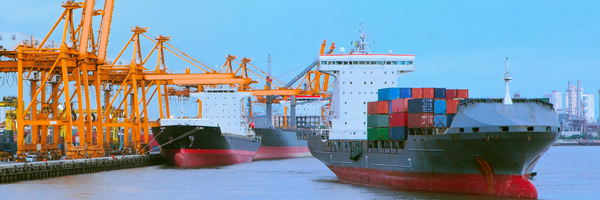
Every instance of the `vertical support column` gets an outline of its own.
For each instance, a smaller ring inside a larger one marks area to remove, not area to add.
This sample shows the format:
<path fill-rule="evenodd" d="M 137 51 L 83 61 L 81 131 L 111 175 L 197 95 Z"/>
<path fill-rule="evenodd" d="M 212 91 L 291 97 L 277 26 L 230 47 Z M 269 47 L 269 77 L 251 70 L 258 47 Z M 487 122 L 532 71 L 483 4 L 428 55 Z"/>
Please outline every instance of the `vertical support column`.
<path fill-rule="evenodd" d="M 148 118 L 147 103 L 148 103 L 146 99 L 146 89 L 145 80 L 142 80 L 141 83 L 142 96 L 141 94 L 142 102 L 142 106 L 144 115 L 143 116 L 140 116 L 140 123 L 143 129 L 144 133 L 144 140 L 145 144 L 148 144 L 149 142 L 149 133 Z M 142 147 L 144 146 L 143 144 Z"/>
<path fill-rule="evenodd" d="M 132 135 L 134 143 L 136 149 L 140 149 L 141 136 L 140 138 L 141 132 L 141 126 L 140 119 L 141 121 L 139 110 L 138 99 L 138 95 L 137 74 L 137 66 L 131 70 L 136 70 L 132 74 L 132 81 L 133 81 L 132 85 L 133 95 L 132 102 L 132 106 L 133 110 L 132 110 L 134 118 L 135 128 Z M 146 134 L 148 133 L 143 133 Z"/>
<path fill-rule="evenodd" d="M 165 118 L 170 118 L 171 114 L 170 116 L 169 104 L 168 95 L 167 85 L 165 84 L 163 84 L 164 90 L 164 96 L 165 100 L 166 112 L 167 117 Z"/>
<path fill-rule="evenodd" d="M 111 94 L 111 90 L 107 89 L 105 89 L 104 92 L 104 101 L 105 108 L 103 109 L 107 112 L 101 117 L 99 117 L 99 121 L 105 120 L 106 117 L 106 124 L 107 123 L 113 123 L 113 118 L 115 118 L 114 113 L 110 110 L 112 109 L 108 107 L 110 103 Z M 117 127 L 107 126 L 105 135 L 106 137 L 106 142 L 109 143 L 109 147 L 113 137 L 115 137 L 116 136 L 111 137 L 112 132 L 113 129 L 117 129 Z M 104 116 L 105 114 L 106 116 L 105 118 Z M 113 114 L 112 116 L 110 115 Z M 118 130 L 117 133 L 118 135 Z"/>
<path fill-rule="evenodd" d="M 51 105 L 53 110 L 52 109 L 53 115 L 52 113 L 53 118 L 52 119 L 57 121 L 61 121 L 63 120 L 59 117 L 58 104 L 59 106 L 58 100 L 58 96 L 57 92 L 59 91 L 59 84 L 57 83 L 53 83 L 52 86 L 54 92 L 52 94 L 52 98 L 51 96 L 52 101 Z M 60 126 L 56 125 L 53 125 L 53 144 L 58 144 L 58 140 L 60 133 Z"/>
<path fill-rule="evenodd" d="M 17 132 L 13 133 L 17 135 L 17 147 L 19 152 L 23 149 L 24 135 L 24 115 L 23 111 L 24 107 L 23 96 L 23 60 L 22 46 L 20 46 L 16 49 L 18 49 L 18 70 L 17 74 L 18 78 L 17 84 L 18 84 L 17 107 L 16 131 Z"/>
<path fill-rule="evenodd" d="M 44 117 L 40 119 L 42 120 L 48 120 L 47 113 L 45 113 L 45 112 L 49 111 L 44 109 L 44 105 L 47 105 L 46 98 L 46 84 L 42 81 L 40 85 L 41 91 L 40 97 L 41 101 L 40 103 L 41 107 L 40 116 Z M 43 150 L 44 149 L 46 148 L 44 147 L 47 143 L 48 129 L 48 125 L 42 125 L 41 128 L 41 135 L 40 133 L 41 138 L 40 142 L 42 146 Z M 40 78 L 41 77 L 46 77 L 46 72 L 42 70 Z M 51 77 L 47 77 L 47 79 L 51 79 Z M 48 73 L 52 74 L 52 71 Z"/>
<path fill-rule="evenodd" d="M 158 104 L 160 116 L 161 119 L 166 118 L 164 117 L 163 108 L 163 102 L 162 100 L 163 96 L 161 90 L 161 81 L 156 81 L 156 85 L 158 96 Z"/>
<path fill-rule="evenodd" d="M 80 116 L 82 119 L 86 128 L 86 143 L 88 143 L 88 147 L 92 145 L 92 124 L 90 98 L 89 83 L 87 66 L 86 59 L 81 62 L 80 68 L 82 72 L 77 73 L 83 78 L 83 85 L 85 97 L 85 107 L 87 115 Z M 79 107 L 80 113 L 81 113 L 84 107 Z M 80 106 L 83 103 L 79 103 Z"/>
<path fill-rule="evenodd" d="M 31 105 L 31 111 L 29 121 L 37 121 L 37 110 L 38 102 L 37 98 L 33 98 L 33 95 L 36 94 L 37 89 L 38 91 L 37 85 L 38 81 L 34 80 L 30 81 L 30 91 L 31 99 L 30 97 Z M 38 140 L 39 130 L 38 125 L 31 125 L 31 133 L 30 131 L 31 137 L 31 145 L 36 145 L 39 143 Z"/>
<path fill-rule="evenodd" d="M 71 149 L 72 143 L 72 129 L 73 125 L 71 105 L 70 99 L 71 99 L 70 95 L 69 86 L 69 76 L 67 68 L 67 63 L 66 59 L 67 57 L 65 53 L 67 50 L 64 42 L 61 46 L 61 54 L 60 54 L 62 66 L 62 71 L 63 89 L 65 104 L 65 109 L 62 113 L 66 113 L 66 117 L 67 124 L 65 127 L 65 138 L 64 140 L 65 144 L 65 148 L 67 151 Z M 65 114 L 61 114 L 60 118 Z"/>
<path fill-rule="evenodd" d="M 76 82 L 75 87 L 76 85 L 77 101 L 77 107 L 78 111 L 77 126 L 79 134 L 79 139 L 80 143 L 79 145 L 83 147 L 87 150 L 91 143 L 91 140 L 89 144 L 86 140 L 86 136 L 90 130 L 85 130 L 84 121 L 84 109 L 82 96 L 81 87 L 81 81 L 82 83 L 81 76 L 81 72 L 79 67 L 74 70 L 74 74 Z"/>
<path fill-rule="evenodd" d="M 95 77 L 94 86 L 96 90 L 96 120 L 95 124 L 97 133 L 97 145 L 100 147 L 104 147 L 105 136 L 104 138 L 104 136 L 105 132 L 109 132 L 109 128 L 108 130 L 104 130 L 103 122 L 102 118 L 103 120 L 104 112 L 103 114 L 104 109 L 102 109 L 101 94 L 102 94 L 99 69 L 98 70 L 98 66 L 96 70 L 94 73 Z"/>
<path fill-rule="evenodd" d="M 124 104 L 125 104 L 123 108 L 124 118 L 124 123 L 127 124 L 129 123 L 128 102 L 128 95 L 129 95 L 127 91 L 130 91 L 129 88 L 128 84 L 126 87 L 126 92 L 124 92 L 123 99 Z M 129 144 L 129 133 L 131 126 L 127 125 L 123 127 L 124 129 L 123 136 L 123 140 L 122 142 L 124 147 L 130 147 Z"/>

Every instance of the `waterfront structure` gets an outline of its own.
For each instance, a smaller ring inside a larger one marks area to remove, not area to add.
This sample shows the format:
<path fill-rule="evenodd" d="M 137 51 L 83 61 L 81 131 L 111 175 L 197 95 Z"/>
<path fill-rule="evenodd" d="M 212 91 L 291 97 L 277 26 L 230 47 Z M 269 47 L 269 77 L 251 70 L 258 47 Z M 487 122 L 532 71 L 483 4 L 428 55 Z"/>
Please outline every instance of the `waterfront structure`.
<path fill-rule="evenodd" d="M 558 111 L 558 110 L 562 109 L 562 97 L 561 93 L 556 90 L 554 90 L 550 93 L 546 93 L 544 94 L 544 98 L 548 98 L 550 103 L 554 104 L 553 105 L 554 109 Z"/>

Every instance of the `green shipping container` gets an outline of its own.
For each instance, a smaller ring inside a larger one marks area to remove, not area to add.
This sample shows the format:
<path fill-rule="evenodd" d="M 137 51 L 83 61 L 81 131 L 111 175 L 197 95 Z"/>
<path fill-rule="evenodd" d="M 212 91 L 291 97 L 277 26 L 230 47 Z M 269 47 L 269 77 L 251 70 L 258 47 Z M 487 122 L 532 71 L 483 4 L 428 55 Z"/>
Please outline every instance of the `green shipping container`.
<path fill-rule="evenodd" d="M 367 123 L 367 127 L 389 127 L 389 115 L 385 114 L 380 114 L 382 115 L 368 115 Z"/>
<path fill-rule="evenodd" d="M 389 128 L 378 128 L 377 130 L 378 136 L 378 140 L 389 140 Z"/>
<path fill-rule="evenodd" d="M 367 140 L 374 141 L 378 140 L 378 133 L 377 128 L 368 128 L 367 131 Z"/>

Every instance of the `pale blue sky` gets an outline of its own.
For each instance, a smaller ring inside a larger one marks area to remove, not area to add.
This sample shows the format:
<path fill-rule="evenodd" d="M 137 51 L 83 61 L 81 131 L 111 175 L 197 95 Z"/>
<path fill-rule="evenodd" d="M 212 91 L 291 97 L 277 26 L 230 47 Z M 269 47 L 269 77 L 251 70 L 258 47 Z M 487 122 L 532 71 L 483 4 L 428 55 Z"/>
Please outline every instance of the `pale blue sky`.
<path fill-rule="evenodd" d="M 428 87 L 469 88 L 471 97 L 499 97 L 503 95 L 504 85 L 502 81 L 505 59 L 510 56 L 510 69 L 514 79 L 511 83 L 511 93 L 518 92 L 527 97 L 540 97 L 554 89 L 564 94 L 568 81 L 582 80 L 584 93 L 598 95 L 600 67 L 600 1 L 361 1 L 153 1 L 117 0 L 108 50 L 109 57 L 115 57 L 130 36 L 132 27 L 138 25 L 150 28 L 148 35 L 155 36 L 161 34 L 171 36 L 173 44 L 210 66 L 222 65 L 227 54 L 253 58 L 253 64 L 266 70 L 267 55 L 271 53 L 273 72 L 276 78 L 288 80 L 316 58 L 323 39 L 336 42 L 336 46 L 350 48 L 350 42 L 356 39 L 360 21 L 365 23 L 365 32 L 370 33 L 376 43 L 372 48 L 377 53 L 386 53 L 391 49 L 394 53 L 415 54 L 417 72 L 400 77 L 399 85 L 410 87 Z M 3 19 L 0 23 L 0 31 L 16 31 L 41 37 L 45 35 L 61 12 L 60 1 L 16 1 L 0 0 L 0 12 Z M 169 69 L 181 71 L 189 65 L 170 56 L 168 62 Z M 151 49 L 150 43 L 146 42 L 145 53 Z"/>

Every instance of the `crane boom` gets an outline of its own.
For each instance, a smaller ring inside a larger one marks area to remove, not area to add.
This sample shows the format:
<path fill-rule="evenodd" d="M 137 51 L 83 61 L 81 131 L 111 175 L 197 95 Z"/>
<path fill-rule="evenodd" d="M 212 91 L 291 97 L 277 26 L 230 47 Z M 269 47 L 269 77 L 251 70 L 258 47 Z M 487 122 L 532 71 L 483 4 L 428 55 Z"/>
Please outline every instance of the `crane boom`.
<path fill-rule="evenodd" d="M 101 64 L 105 62 L 106 56 L 106 52 L 108 41 L 110 30 L 112 20 L 112 16 L 114 8 L 114 0 L 107 0 L 105 1 L 104 10 L 104 15 L 102 21 L 102 28 L 100 37 L 98 55 L 97 64 Z"/>

